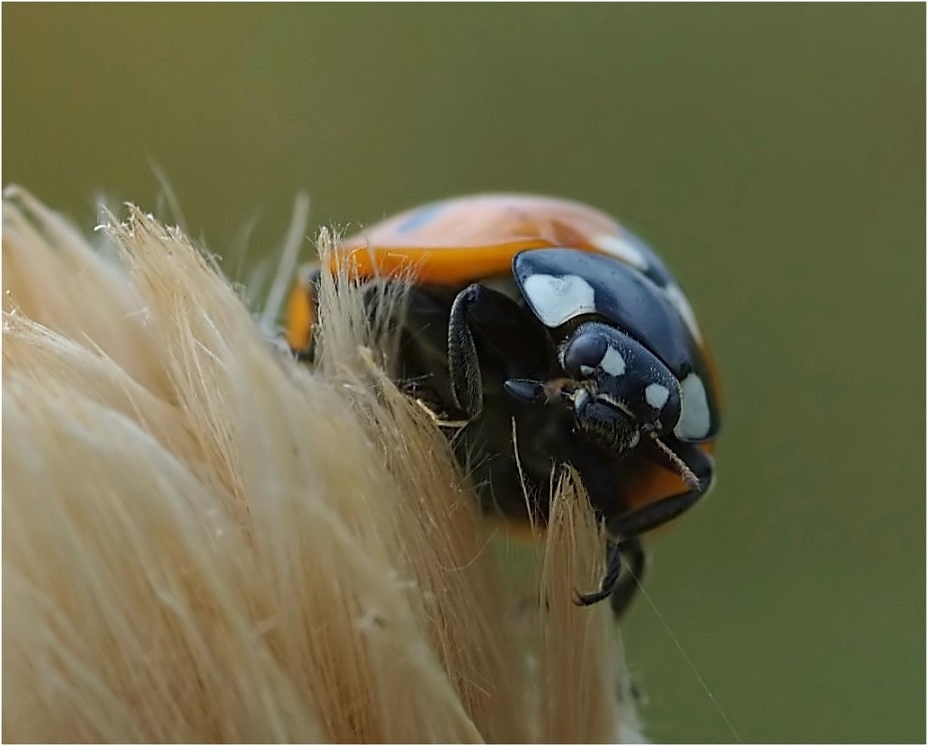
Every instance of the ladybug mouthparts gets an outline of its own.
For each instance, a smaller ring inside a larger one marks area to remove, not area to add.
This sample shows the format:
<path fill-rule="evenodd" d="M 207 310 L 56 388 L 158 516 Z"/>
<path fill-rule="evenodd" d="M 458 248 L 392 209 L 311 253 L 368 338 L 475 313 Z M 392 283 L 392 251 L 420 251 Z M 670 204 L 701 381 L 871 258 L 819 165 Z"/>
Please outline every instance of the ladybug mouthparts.
<path fill-rule="evenodd" d="M 578 430 L 594 443 L 617 453 L 623 453 L 639 444 L 642 427 L 632 411 L 620 402 L 603 393 L 595 393 L 595 384 L 591 381 L 580 382 L 567 378 L 560 378 L 545 382 L 529 379 L 509 379 L 504 384 L 506 391 L 516 399 L 525 403 L 547 405 L 558 404 L 567 408 L 573 413 Z"/>
<path fill-rule="evenodd" d="M 668 460 L 670 464 L 690 487 L 699 488 L 700 481 L 686 463 L 671 449 L 666 445 L 649 423 L 641 423 L 627 406 L 603 392 L 594 393 L 595 385 L 592 381 L 579 382 L 568 378 L 560 378 L 546 382 L 530 379 L 509 379 L 504 382 L 504 388 L 514 398 L 524 403 L 547 406 L 553 404 L 563 406 L 573 413 L 578 431 L 593 443 L 619 454 L 625 453 L 638 445 L 643 433 Z"/>

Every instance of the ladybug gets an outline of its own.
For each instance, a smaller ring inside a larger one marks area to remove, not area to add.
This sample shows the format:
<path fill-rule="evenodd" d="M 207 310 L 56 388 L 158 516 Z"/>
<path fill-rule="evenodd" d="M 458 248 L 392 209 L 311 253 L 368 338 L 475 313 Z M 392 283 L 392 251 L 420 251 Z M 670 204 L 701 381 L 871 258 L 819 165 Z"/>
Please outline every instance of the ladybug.
<path fill-rule="evenodd" d="M 483 509 L 513 520 L 545 524 L 548 518 L 552 477 L 565 462 L 576 469 L 608 536 L 606 572 L 597 591 L 577 596 L 577 604 L 588 605 L 609 598 L 617 616 L 627 606 L 644 571 L 646 557 L 639 537 L 689 510 L 710 488 L 714 476 L 713 445 L 720 426 L 719 385 L 710 352 L 687 299 L 661 259 L 637 237 L 605 213 L 573 201 L 531 195 L 491 194 L 441 200 L 390 218 L 340 243 L 327 271 L 346 264 L 350 277 L 362 283 L 405 283 L 405 302 L 394 319 L 399 335 L 393 376 L 431 406 L 467 423 L 451 439 L 457 455 L 477 486 Z M 311 358 L 317 268 L 297 283 L 288 302 L 286 331 L 289 345 L 299 356 Z"/>

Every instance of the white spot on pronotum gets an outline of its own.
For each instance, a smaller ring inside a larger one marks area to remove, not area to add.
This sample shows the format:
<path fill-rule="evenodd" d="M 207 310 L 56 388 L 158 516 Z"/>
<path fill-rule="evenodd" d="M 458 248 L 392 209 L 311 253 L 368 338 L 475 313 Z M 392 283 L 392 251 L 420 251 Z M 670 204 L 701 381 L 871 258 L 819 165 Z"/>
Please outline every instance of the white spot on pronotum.
<path fill-rule="evenodd" d="M 597 235 L 592 239 L 592 243 L 595 248 L 641 270 L 646 270 L 648 266 L 647 259 L 643 253 L 631 243 L 617 235 L 605 233 Z"/>
<path fill-rule="evenodd" d="M 626 367 L 625 361 L 621 353 L 612 346 L 608 346 L 599 365 L 604 372 L 616 377 L 623 375 Z"/>
<path fill-rule="evenodd" d="M 657 410 L 661 410 L 664 406 L 669 398 L 670 392 L 664 385 L 657 383 L 650 383 L 645 390 L 645 400 L 651 407 Z"/>
<path fill-rule="evenodd" d="M 548 327 L 555 327 L 582 313 L 590 313 L 595 311 L 595 293 L 593 287 L 585 280 L 579 276 L 571 275 L 560 277 L 544 274 L 532 274 L 525 278 L 522 285 L 524 293 L 539 319 Z"/>
<path fill-rule="evenodd" d="M 711 424 L 711 417 L 705 387 L 699 376 L 691 372 L 681 383 L 682 409 L 680 420 L 674 429 L 675 434 L 683 440 L 699 440 L 708 434 Z"/>
<path fill-rule="evenodd" d="M 666 296 L 685 322 L 691 333 L 696 341 L 702 341 L 702 336 L 694 313 L 687 299 L 678 285 L 671 283 L 662 289 Z"/>

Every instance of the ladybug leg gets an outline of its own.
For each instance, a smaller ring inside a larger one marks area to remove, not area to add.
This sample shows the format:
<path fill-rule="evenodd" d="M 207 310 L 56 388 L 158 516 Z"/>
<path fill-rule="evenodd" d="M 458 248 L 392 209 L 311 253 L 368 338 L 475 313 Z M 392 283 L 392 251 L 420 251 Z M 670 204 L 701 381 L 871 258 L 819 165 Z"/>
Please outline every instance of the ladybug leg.
<path fill-rule="evenodd" d="M 580 606 L 587 606 L 600 602 L 609 596 L 617 586 L 622 566 L 621 559 L 621 548 L 619 543 L 610 539 L 607 543 L 606 571 L 601 581 L 600 590 L 589 594 L 576 594 L 575 603 Z"/>
<path fill-rule="evenodd" d="M 475 341 L 471 331 L 468 313 L 471 307 L 478 303 L 485 289 L 477 284 L 472 284 L 458 294 L 451 307 L 448 328 L 448 361 L 451 392 L 455 405 L 469 417 L 477 416 L 482 410 L 483 398 L 481 376 Z"/>
<path fill-rule="evenodd" d="M 428 412 L 439 426 L 469 419 L 453 400 L 448 370 L 448 314 L 457 292 L 433 286 L 417 286 L 405 287 L 404 305 L 398 310 L 394 319 L 399 336 L 390 372 L 400 389 Z"/>
<path fill-rule="evenodd" d="M 645 572 L 647 559 L 646 552 L 637 537 L 619 542 L 611 540 L 607 541 L 607 568 L 598 591 L 588 594 L 578 594 L 576 600 L 577 605 L 586 606 L 597 603 L 608 597 L 615 617 L 620 617 L 632 599 Z M 622 572 L 623 563 L 627 569 Z"/>
<path fill-rule="evenodd" d="M 483 409 L 483 376 L 488 366 L 481 366 L 481 358 L 487 355 L 493 358 L 493 369 L 507 377 L 546 376 L 555 357 L 552 343 L 533 315 L 511 297 L 499 291 L 474 283 L 457 294 L 452 305 L 448 323 L 448 361 L 451 392 L 457 406 L 470 417 L 478 415 Z"/>
<path fill-rule="evenodd" d="M 626 563 L 626 572 L 621 572 L 610 594 L 610 604 L 614 615 L 617 619 L 622 615 L 633 597 L 645 573 L 647 561 L 647 553 L 639 540 L 631 539 L 622 543 L 620 550 L 621 557 Z"/>
<path fill-rule="evenodd" d="M 607 567 L 598 592 L 578 595 L 577 604 L 585 606 L 596 603 L 610 596 L 613 609 L 617 616 L 627 607 L 637 587 L 637 580 L 643 573 L 647 557 L 637 537 L 674 519 L 694 505 L 708 490 L 711 485 L 713 473 L 712 457 L 693 444 L 677 443 L 674 451 L 698 479 L 698 486 L 627 512 L 610 521 L 607 525 L 607 532 L 614 538 L 608 542 Z M 629 567 L 625 573 L 621 572 L 623 556 L 629 561 Z"/>

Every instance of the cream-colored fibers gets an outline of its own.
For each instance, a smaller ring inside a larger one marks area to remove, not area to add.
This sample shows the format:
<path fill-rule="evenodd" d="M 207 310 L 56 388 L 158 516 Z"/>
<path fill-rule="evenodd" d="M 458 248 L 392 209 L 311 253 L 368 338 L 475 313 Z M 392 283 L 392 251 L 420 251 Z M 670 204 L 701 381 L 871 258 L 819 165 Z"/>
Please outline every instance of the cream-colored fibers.
<path fill-rule="evenodd" d="M 185 236 L 131 207 L 102 230 L 111 251 L 97 251 L 68 222 L 19 188 L 7 188 L 3 201 L 2 476 L 3 498 L 3 737 L 5 741 L 200 742 L 596 742 L 638 738 L 608 604 L 582 609 L 572 604 L 573 591 L 595 588 L 602 570 L 602 541 L 576 482 L 567 474 L 558 489 L 552 525 L 536 542 L 537 569 L 527 594 L 514 592 L 499 545 L 509 542 L 499 524 L 478 514 L 476 499 L 430 416 L 396 389 L 379 366 L 384 360 L 355 290 L 326 281 L 320 303 L 320 362 L 312 372 L 289 358 L 260 330 L 238 292 Z"/>

